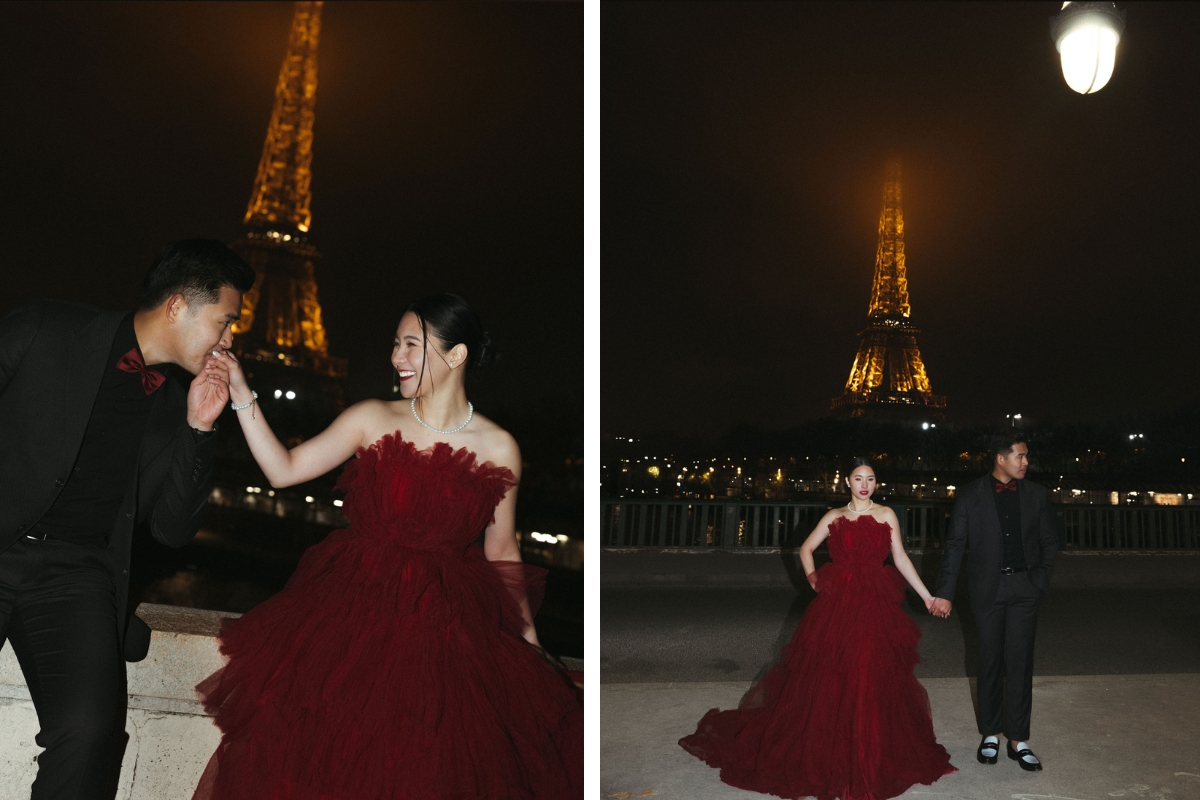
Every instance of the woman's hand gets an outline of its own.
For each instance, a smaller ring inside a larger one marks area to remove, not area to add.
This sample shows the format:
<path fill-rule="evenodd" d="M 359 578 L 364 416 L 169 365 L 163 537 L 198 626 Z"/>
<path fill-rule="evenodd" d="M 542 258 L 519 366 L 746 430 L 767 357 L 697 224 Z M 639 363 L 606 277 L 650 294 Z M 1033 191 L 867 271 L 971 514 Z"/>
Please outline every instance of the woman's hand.
<path fill-rule="evenodd" d="M 809 584 L 813 591 L 819 593 L 816 571 L 806 574 L 806 578 Z"/>
<path fill-rule="evenodd" d="M 223 366 L 227 372 L 230 398 L 234 405 L 243 405 L 253 400 L 253 395 L 241 367 L 240 363 L 230 351 L 215 350 L 213 359 Z"/>

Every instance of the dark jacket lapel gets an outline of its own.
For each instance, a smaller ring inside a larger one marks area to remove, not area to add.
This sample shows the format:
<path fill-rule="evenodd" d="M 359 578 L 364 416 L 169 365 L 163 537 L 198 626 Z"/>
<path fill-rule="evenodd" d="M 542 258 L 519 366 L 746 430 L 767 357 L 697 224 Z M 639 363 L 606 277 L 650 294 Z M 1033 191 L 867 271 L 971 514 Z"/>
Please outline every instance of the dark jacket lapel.
<path fill-rule="evenodd" d="M 986 474 L 979 480 L 979 501 L 982 507 L 981 514 L 988 527 L 994 529 L 998 543 L 1001 532 L 1000 520 L 997 509 L 990 474 Z"/>
<path fill-rule="evenodd" d="M 73 460 L 85 430 L 101 384 L 107 360 L 118 327 L 126 312 L 102 312 L 80 330 L 72 342 L 68 357 L 68 372 L 73 378 L 68 384 L 64 405 L 62 442 L 76 442 L 76 451 L 69 454 Z"/>

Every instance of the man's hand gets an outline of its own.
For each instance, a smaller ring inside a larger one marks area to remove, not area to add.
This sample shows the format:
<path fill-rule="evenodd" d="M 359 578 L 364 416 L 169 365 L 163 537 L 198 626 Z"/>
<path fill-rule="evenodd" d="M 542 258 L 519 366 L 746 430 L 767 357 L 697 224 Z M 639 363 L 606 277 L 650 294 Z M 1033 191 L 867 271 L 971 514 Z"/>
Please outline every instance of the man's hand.
<path fill-rule="evenodd" d="M 952 605 L 950 601 L 942 598 L 933 598 L 928 605 L 929 612 L 933 615 L 940 618 L 945 619 L 949 617 L 951 611 Z"/>
<path fill-rule="evenodd" d="M 215 421 L 229 401 L 228 369 L 217 359 L 210 356 L 206 361 L 205 366 L 192 382 L 189 389 L 187 401 L 187 421 L 191 427 L 202 430 L 211 430 Z"/>

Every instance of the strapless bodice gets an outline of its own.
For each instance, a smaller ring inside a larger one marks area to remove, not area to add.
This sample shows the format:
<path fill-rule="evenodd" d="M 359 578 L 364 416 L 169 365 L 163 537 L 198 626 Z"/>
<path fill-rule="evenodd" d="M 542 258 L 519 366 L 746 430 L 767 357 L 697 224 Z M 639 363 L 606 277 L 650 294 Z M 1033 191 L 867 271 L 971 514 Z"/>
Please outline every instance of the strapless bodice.
<path fill-rule="evenodd" d="M 419 450 L 397 432 L 382 438 L 368 448 L 360 448 L 356 459 L 350 460 L 335 486 L 346 492 L 344 510 L 350 522 L 350 530 L 359 537 L 378 538 L 409 547 L 430 550 L 461 550 L 477 538 L 490 523 L 497 505 L 515 481 L 511 470 L 488 462 L 479 464 L 474 453 L 463 448 L 455 449 L 445 442 L 439 442 L 427 449 Z"/>
<path fill-rule="evenodd" d="M 882 565 L 890 550 L 891 528 L 889 524 L 877 520 L 869 514 L 862 514 L 855 517 L 844 516 L 840 517 L 830 524 L 830 534 L 827 540 L 830 554 L 834 563 L 843 566 L 858 564 Z"/>

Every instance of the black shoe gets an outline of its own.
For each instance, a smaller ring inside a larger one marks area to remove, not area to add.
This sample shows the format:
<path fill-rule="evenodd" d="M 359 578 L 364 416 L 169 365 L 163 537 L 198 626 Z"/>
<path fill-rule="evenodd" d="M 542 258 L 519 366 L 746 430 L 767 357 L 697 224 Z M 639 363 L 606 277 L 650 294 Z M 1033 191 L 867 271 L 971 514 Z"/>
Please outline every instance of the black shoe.
<path fill-rule="evenodd" d="M 1023 746 L 1019 751 L 1014 751 L 1011 740 L 1007 748 L 1008 757 L 1012 760 L 1016 760 L 1022 769 L 1028 771 L 1042 771 L 1042 765 L 1039 760 L 1032 762 L 1026 761 L 1024 757 L 1027 755 L 1036 759 L 1037 758 L 1027 746 Z"/>
<path fill-rule="evenodd" d="M 998 736 L 996 743 L 991 743 L 987 742 L 987 737 L 984 737 L 977 750 L 977 758 L 980 763 L 987 764 L 993 764 L 997 763 L 999 747 Z M 987 756 L 982 752 L 986 747 L 994 751 L 993 755 Z"/>

